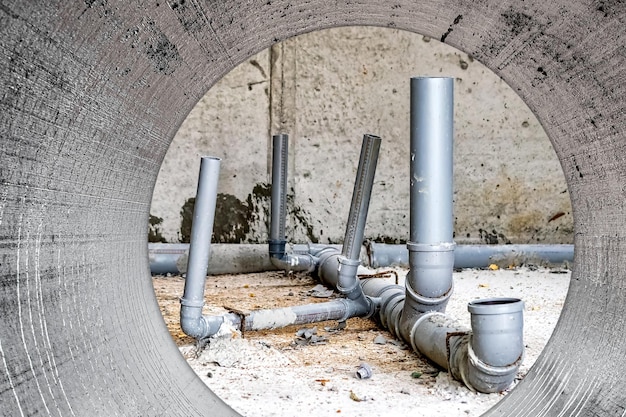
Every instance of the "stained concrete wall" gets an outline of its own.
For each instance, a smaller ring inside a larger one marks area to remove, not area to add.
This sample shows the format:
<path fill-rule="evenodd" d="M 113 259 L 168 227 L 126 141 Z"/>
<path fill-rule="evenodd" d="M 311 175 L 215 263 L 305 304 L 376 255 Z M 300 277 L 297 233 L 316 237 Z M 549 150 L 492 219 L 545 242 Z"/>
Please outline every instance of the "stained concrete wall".
<path fill-rule="evenodd" d="M 222 242 L 266 242 L 269 207 L 270 135 L 281 132 L 290 134 L 288 239 L 298 242 L 338 243 L 343 237 L 363 133 L 373 133 L 383 138 L 365 237 L 386 242 L 404 242 L 408 237 L 409 213 L 409 79 L 413 76 L 447 76 L 455 78 L 455 238 L 456 242 L 508 243 L 572 243 L 573 224 L 569 197 L 559 162 L 541 126 L 519 97 L 499 78 L 470 56 L 446 45 L 417 34 L 381 28 L 361 27 L 326 30 L 290 39 L 256 55 L 240 65 L 213 87 L 192 111 L 175 138 L 161 168 L 152 203 L 153 232 L 169 242 L 184 240 L 188 232 L 189 201 L 195 194 L 200 155 L 208 154 L 223 157 L 215 239 Z"/>

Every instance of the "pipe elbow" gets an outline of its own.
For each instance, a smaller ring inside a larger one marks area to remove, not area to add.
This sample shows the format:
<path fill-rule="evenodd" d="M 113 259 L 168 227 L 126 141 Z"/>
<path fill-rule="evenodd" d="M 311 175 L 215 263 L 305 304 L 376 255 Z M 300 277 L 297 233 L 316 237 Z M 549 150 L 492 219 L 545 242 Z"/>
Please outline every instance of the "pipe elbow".
<path fill-rule="evenodd" d="M 484 393 L 495 393 L 504 391 L 511 386 L 516 376 L 523 359 L 524 355 L 523 349 L 518 359 L 510 365 L 502 366 L 490 366 L 482 360 L 478 358 L 476 354 L 472 348 L 471 343 L 467 343 L 467 351 L 468 361 L 467 384 L 469 388 Z"/>
<path fill-rule="evenodd" d="M 473 349 L 470 342 L 471 336 L 467 335 L 462 337 L 455 347 L 451 347 L 449 370 L 454 378 L 464 383 L 470 390 L 483 393 L 497 393 L 507 390 L 513 383 L 523 359 L 523 352 L 517 360 L 510 365 L 498 366 L 493 366 L 485 363 L 485 359 L 479 358 Z"/>
<path fill-rule="evenodd" d="M 270 256 L 270 262 L 276 267 L 285 271 L 298 271 L 311 272 L 315 269 L 316 263 L 316 259 L 312 256 L 308 254 L 283 254 L 282 256 L 274 255 Z"/>
<path fill-rule="evenodd" d="M 185 306 L 181 306 L 180 321 L 181 330 L 187 335 L 198 340 L 202 339 L 208 336 L 207 322 L 203 318 L 201 312 L 201 308 Z"/>
<path fill-rule="evenodd" d="M 215 335 L 219 330 L 224 320 L 224 316 L 202 316 L 201 308 L 190 306 L 181 305 L 180 322 L 181 330 L 187 335 L 197 340 L 201 340 Z"/>
<path fill-rule="evenodd" d="M 513 298 L 474 300 L 467 306 L 471 314 L 472 333 L 459 340 L 456 346 L 451 346 L 451 365 L 451 369 L 456 368 L 461 378 L 470 388 L 483 393 L 491 393 L 504 391 L 511 386 L 523 361 L 525 351 L 523 341 L 523 301 Z"/>

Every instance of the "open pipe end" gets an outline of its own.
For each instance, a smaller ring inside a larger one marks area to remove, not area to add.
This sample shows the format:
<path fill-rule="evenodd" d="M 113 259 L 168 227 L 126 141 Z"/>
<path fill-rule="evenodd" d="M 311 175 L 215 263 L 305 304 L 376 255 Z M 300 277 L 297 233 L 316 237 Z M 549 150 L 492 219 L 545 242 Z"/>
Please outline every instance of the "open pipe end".
<path fill-rule="evenodd" d="M 467 353 L 469 361 L 468 378 L 469 385 L 481 392 L 490 393 L 503 391 L 510 387 L 524 358 L 523 327 L 523 314 L 524 304 L 522 300 L 515 298 L 491 298 L 472 301 L 468 305 L 468 309 L 471 315 L 472 334 L 467 345 Z"/>

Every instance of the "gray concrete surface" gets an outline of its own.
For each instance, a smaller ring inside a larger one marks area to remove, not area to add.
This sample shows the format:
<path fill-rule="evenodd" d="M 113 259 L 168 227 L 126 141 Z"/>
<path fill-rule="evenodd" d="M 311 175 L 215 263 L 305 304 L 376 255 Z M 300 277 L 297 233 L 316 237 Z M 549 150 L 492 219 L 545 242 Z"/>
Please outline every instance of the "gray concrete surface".
<path fill-rule="evenodd" d="M 153 197 L 151 214 L 163 220 L 157 227 L 167 242 L 183 241 L 181 207 L 194 196 L 200 155 L 209 154 L 224 158 L 219 190 L 223 196 L 217 218 L 226 226 L 215 234 L 217 242 L 266 242 L 271 134 L 282 132 L 290 133 L 290 213 L 288 221 L 289 240 L 300 242 L 340 243 L 343 237 L 363 133 L 373 133 L 382 136 L 383 140 L 365 237 L 386 242 L 400 242 L 408 239 L 408 218 L 409 78 L 420 75 L 455 77 L 455 241 L 466 243 L 572 243 L 573 233 L 571 206 L 563 173 L 553 149 L 539 122 L 515 92 L 491 71 L 469 55 L 429 37 L 399 30 L 370 27 L 346 27 L 315 32 L 287 40 L 246 60 L 208 91 L 182 124 L 163 162 Z"/>
<path fill-rule="evenodd" d="M 624 107 L 626 68 L 624 6 L 616 2 L 520 2 L 508 0 L 462 1 L 266 1 L 176 2 L 34 1 L 0 0 L 0 237 L 0 415 L 129 416 L 220 416 L 236 414 L 199 381 L 171 341 L 157 304 L 148 267 L 146 238 L 151 196 L 161 163 L 178 127 L 207 89 L 236 65 L 278 41 L 313 30 L 346 25 L 387 25 L 430 35 L 471 53 L 506 80 L 533 110 L 550 137 L 562 165 L 573 202 L 576 252 L 567 298 L 553 335 L 523 381 L 486 416 L 622 416 L 625 409 L 626 335 L 626 206 L 626 114 Z"/>

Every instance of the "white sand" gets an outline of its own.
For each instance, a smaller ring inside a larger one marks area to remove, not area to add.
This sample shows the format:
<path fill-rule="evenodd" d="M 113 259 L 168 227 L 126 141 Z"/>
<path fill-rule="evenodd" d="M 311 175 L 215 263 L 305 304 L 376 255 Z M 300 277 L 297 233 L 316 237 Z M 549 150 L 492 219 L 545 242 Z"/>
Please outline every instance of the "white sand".
<path fill-rule="evenodd" d="M 354 377 L 355 368 L 359 363 L 359 351 L 343 351 L 338 347 L 318 346 L 303 346 L 320 360 L 312 364 L 297 363 L 290 349 L 278 349 L 258 340 L 235 338 L 215 343 L 198 358 L 189 359 L 189 363 L 208 386 L 237 411 L 247 416 L 324 416 L 333 415 L 356 416 L 384 416 L 417 415 L 424 417 L 478 416 L 507 394 L 480 394 L 471 392 L 444 372 L 429 379 L 411 377 L 411 373 L 406 371 L 387 372 L 375 367 L 372 378 L 363 380 Z M 467 303 L 473 299 L 495 297 L 517 297 L 525 301 L 525 330 L 526 357 L 519 373 L 521 379 L 540 353 L 550 336 L 559 316 L 567 291 L 570 274 L 548 269 L 531 270 L 523 268 L 516 270 L 466 270 L 454 274 L 455 288 L 446 313 L 470 327 Z M 332 356 L 348 354 L 355 366 L 333 363 Z M 373 343 L 369 336 L 363 340 L 363 349 L 369 348 Z M 193 347 L 182 347 L 181 351 L 188 356 Z M 389 345 L 389 355 L 395 346 Z M 390 334 L 380 331 L 389 339 Z"/>

